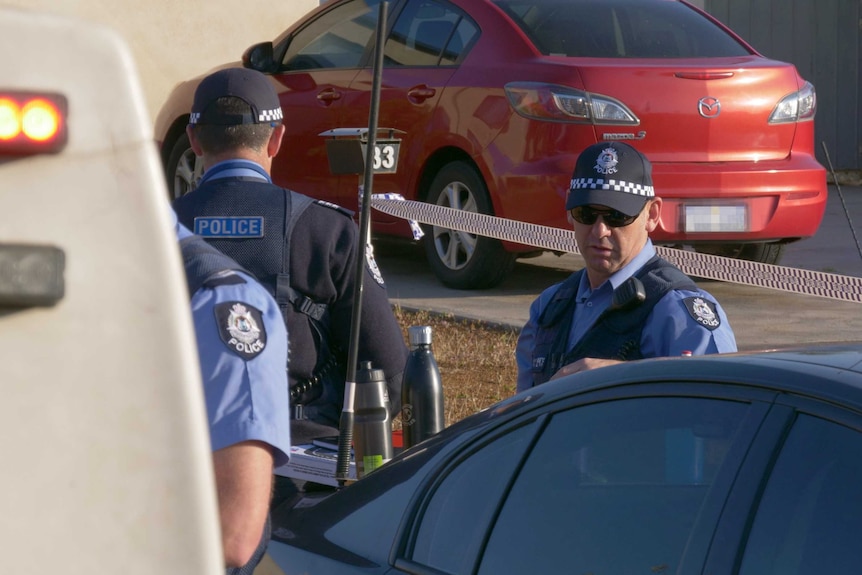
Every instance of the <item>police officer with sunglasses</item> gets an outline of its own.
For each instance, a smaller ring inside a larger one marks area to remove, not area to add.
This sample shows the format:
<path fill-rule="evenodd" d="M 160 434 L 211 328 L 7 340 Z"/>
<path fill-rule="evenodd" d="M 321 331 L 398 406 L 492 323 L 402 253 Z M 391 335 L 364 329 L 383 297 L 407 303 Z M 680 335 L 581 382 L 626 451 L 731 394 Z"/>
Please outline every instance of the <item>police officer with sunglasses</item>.
<path fill-rule="evenodd" d="M 521 331 L 516 350 L 519 391 L 568 374 L 623 361 L 652 357 L 734 352 L 737 348 L 734 335 L 724 311 L 712 295 L 701 289 L 679 269 L 658 256 L 648 234 L 658 226 L 662 201 L 654 192 L 650 162 L 643 154 L 624 142 L 592 144 L 582 152 L 577 160 L 566 204 L 585 266 L 565 280 L 546 289 L 531 305 L 529 320 Z"/>

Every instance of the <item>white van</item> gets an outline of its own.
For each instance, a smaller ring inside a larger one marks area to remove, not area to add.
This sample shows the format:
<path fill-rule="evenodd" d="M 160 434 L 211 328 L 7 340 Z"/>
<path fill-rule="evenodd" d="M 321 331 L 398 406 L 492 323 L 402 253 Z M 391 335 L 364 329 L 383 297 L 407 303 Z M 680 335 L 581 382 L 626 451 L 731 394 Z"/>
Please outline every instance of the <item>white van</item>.
<path fill-rule="evenodd" d="M 0 7 L 0 351 L 0 458 L 0 539 L 4 551 L 3 570 L 17 574 L 149 573 L 194 575 L 224 573 L 206 417 L 187 292 L 178 244 L 169 219 L 168 197 L 136 72 L 127 46 L 113 32 L 87 22 Z"/>

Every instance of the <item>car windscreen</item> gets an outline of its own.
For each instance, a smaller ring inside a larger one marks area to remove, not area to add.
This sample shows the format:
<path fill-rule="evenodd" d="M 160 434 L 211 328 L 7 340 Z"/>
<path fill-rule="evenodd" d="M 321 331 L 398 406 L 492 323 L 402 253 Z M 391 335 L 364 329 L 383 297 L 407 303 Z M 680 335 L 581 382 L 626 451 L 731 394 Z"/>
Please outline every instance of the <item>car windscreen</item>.
<path fill-rule="evenodd" d="M 703 58 L 747 56 L 751 52 L 722 28 L 684 3 L 668 0 L 495 0 L 496 4 L 503 9 L 533 42 L 539 51 L 546 55 L 578 57 L 621 58 Z"/>

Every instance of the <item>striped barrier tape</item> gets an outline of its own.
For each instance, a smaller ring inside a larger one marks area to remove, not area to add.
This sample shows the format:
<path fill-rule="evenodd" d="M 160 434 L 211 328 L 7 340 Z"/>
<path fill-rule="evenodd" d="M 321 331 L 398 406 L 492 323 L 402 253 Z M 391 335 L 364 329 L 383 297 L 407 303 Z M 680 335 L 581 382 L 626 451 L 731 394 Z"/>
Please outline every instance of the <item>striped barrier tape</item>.
<path fill-rule="evenodd" d="M 851 302 L 862 303 L 862 278 L 767 264 L 660 246 L 656 246 L 657 253 L 691 276 Z M 523 222 L 421 202 L 399 199 L 393 194 L 376 195 L 372 196 L 372 207 L 386 214 L 422 223 L 564 253 L 578 253 L 574 230 L 545 226 Z"/>

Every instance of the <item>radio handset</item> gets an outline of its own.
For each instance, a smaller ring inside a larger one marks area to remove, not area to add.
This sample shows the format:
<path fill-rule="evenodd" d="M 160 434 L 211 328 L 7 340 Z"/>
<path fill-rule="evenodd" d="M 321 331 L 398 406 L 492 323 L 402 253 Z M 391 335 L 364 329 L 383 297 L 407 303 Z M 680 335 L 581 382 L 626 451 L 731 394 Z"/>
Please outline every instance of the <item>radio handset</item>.
<path fill-rule="evenodd" d="M 646 300 L 646 293 L 643 283 L 635 276 L 631 277 L 613 291 L 612 302 L 608 311 L 628 310 L 641 304 Z"/>

